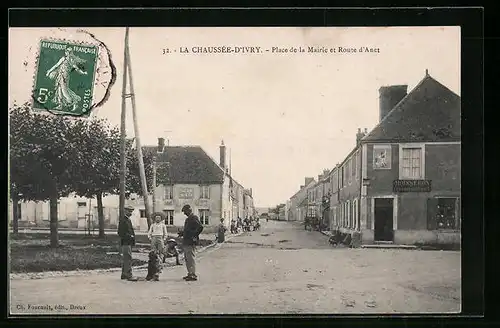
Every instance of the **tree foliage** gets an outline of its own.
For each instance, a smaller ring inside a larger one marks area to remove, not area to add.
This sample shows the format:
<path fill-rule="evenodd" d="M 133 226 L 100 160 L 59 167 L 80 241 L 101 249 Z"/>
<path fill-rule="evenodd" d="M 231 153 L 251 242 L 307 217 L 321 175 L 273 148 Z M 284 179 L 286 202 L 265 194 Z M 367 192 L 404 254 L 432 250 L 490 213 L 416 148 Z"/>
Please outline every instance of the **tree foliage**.
<path fill-rule="evenodd" d="M 127 142 L 127 163 L 126 188 L 126 197 L 128 198 L 132 194 L 143 195 L 141 180 L 140 176 L 139 163 L 137 153 L 137 149 L 133 147 L 131 142 Z M 148 191 L 150 194 L 153 190 L 153 181 L 154 159 L 154 153 L 150 152 L 143 152 L 143 157 L 144 167 Z"/>
<path fill-rule="evenodd" d="M 119 131 L 116 127 L 110 126 L 106 120 L 100 119 L 76 120 L 72 127 L 72 142 L 78 145 L 78 157 L 74 159 L 78 164 L 73 166 L 73 172 L 74 182 L 72 186 L 78 196 L 92 198 L 100 194 L 104 195 L 116 192 L 120 176 L 120 140 Z"/>
<path fill-rule="evenodd" d="M 27 105 L 13 107 L 10 112 L 10 172 L 11 184 L 15 186 L 17 192 L 21 194 L 21 199 L 25 200 L 42 201 L 48 200 L 52 197 L 59 197 L 66 196 L 71 192 L 72 166 L 73 161 L 78 155 L 78 149 L 70 142 L 71 124 L 69 118 L 32 112 Z"/>
<path fill-rule="evenodd" d="M 13 106 L 10 112 L 10 171 L 11 193 L 23 200 L 43 201 L 50 200 L 51 245 L 55 248 L 58 244 L 57 233 L 57 202 L 58 198 L 66 196 L 71 192 L 72 174 L 72 167 L 74 160 L 78 155 L 78 150 L 74 143 L 70 142 L 71 136 L 71 122 L 69 118 L 61 116 L 33 112 L 28 105 Z"/>

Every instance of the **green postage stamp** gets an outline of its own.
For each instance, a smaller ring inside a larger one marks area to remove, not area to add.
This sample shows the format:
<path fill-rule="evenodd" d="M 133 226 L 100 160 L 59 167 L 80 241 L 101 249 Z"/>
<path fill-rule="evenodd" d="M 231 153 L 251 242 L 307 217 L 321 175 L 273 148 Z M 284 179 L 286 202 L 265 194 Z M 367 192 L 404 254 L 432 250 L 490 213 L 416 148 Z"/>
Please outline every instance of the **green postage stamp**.
<path fill-rule="evenodd" d="M 33 108 L 39 110 L 47 111 L 62 114 L 78 116 L 89 114 L 93 103 L 95 72 L 99 50 L 97 45 L 90 45 L 76 42 L 53 40 L 41 40 L 40 43 L 38 61 L 36 67 L 33 94 Z"/>

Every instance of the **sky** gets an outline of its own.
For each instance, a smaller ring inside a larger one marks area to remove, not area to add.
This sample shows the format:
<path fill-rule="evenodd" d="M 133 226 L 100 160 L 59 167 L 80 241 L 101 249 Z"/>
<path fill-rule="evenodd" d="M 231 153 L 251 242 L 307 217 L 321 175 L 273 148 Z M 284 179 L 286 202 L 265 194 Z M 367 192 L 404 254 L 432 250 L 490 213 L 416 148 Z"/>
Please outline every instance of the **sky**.
<path fill-rule="evenodd" d="M 129 44 L 141 145 L 157 145 L 157 137 L 166 137 L 171 145 L 199 145 L 218 162 L 221 139 L 227 147 L 234 178 L 246 188 L 253 188 L 255 206 L 270 207 L 287 201 L 299 188 L 305 177 L 315 177 L 344 159 L 355 145 L 355 136 L 358 128 L 371 130 L 378 122 L 378 90 L 381 86 L 407 84 L 409 91 L 424 77 L 426 68 L 432 77 L 460 95 L 460 27 L 392 27 L 342 28 L 338 27 L 284 28 L 203 27 L 135 28 L 130 28 Z M 9 30 L 9 106 L 30 100 L 38 41 L 55 29 L 35 29 L 17 28 Z M 117 70 L 116 83 L 111 87 L 109 99 L 93 113 L 119 126 L 120 119 L 124 37 L 125 28 L 83 28 L 107 46 Z M 219 53 L 215 54 L 181 53 L 181 49 L 204 46 L 261 47 L 262 53 Z M 127 135 L 134 136 L 131 103 L 127 101 Z M 378 49 L 378 53 L 339 52 L 338 47 L 358 49 L 364 47 Z M 273 52 L 273 47 L 286 49 L 303 47 L 306 52 L 289 53 Z M 77 34 L 74 28 L 56 31 L 69 39 Z M 308 53 L 307 47 L 326 48 L 328 53 Z"/>

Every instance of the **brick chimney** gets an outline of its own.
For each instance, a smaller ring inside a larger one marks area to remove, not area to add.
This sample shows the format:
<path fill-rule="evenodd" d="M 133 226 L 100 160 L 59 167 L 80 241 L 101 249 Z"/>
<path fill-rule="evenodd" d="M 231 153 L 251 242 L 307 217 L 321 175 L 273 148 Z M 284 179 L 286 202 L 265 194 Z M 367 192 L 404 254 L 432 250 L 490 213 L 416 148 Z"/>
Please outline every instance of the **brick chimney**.
<path fill-rule="evenodd" d="M 305 180 L 305 186 L 306 186 L 315 179 L 312 177 L 306 177 Z"/>
<path fill-rule="evenodd" d="M 381 121 L 407 94 L 407 90 L 408 86 L 406 85 L 394 85 L 392 86 L 384 86 L 379 89 L 379 121 Z"/>
<path fill-rule="evenodd" d="M 225 147 L 224 142 L 222 139 L 220 147 L 220 160 L 219 164 L 226 172 L 226 173 L 228 172 L 228 168 L 226 166 L 226 145 Z"/>
<path fill-rule="evenodd" d="M 365 136 L 365 133 L 362 132 L 361 128 L 358 128 L 358 130 L 356 134 L 356 146 L 359 146 L 360 144 L 361 139 Z M 366 132 L 366 129 L 365 130 Z"/>
<path fill-rule="evenodd" d="M 164 151 L 165 143 L 165 139 L 163 138 L 158 138 L 158 147 L 157 151 L 160 153 L 162 153 Z"/>

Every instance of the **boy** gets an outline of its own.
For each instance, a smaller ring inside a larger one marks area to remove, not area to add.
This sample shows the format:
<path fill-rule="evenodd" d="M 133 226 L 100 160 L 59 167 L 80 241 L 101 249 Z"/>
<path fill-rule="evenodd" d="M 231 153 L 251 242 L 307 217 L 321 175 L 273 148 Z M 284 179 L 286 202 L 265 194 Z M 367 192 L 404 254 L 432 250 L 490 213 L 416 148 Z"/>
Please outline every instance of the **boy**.
<path fill-rule="evenodd" d="M 159 256 L 164 253 L 164 241 L 167 237 L 167 229 L 165 224 L 162 219 L 161 215 L 157 214 L 154 218 L 154 222 L 151 226 L 148 232 L 148 237 L 151 242 L 151 250 L 155 252 Z"/>

